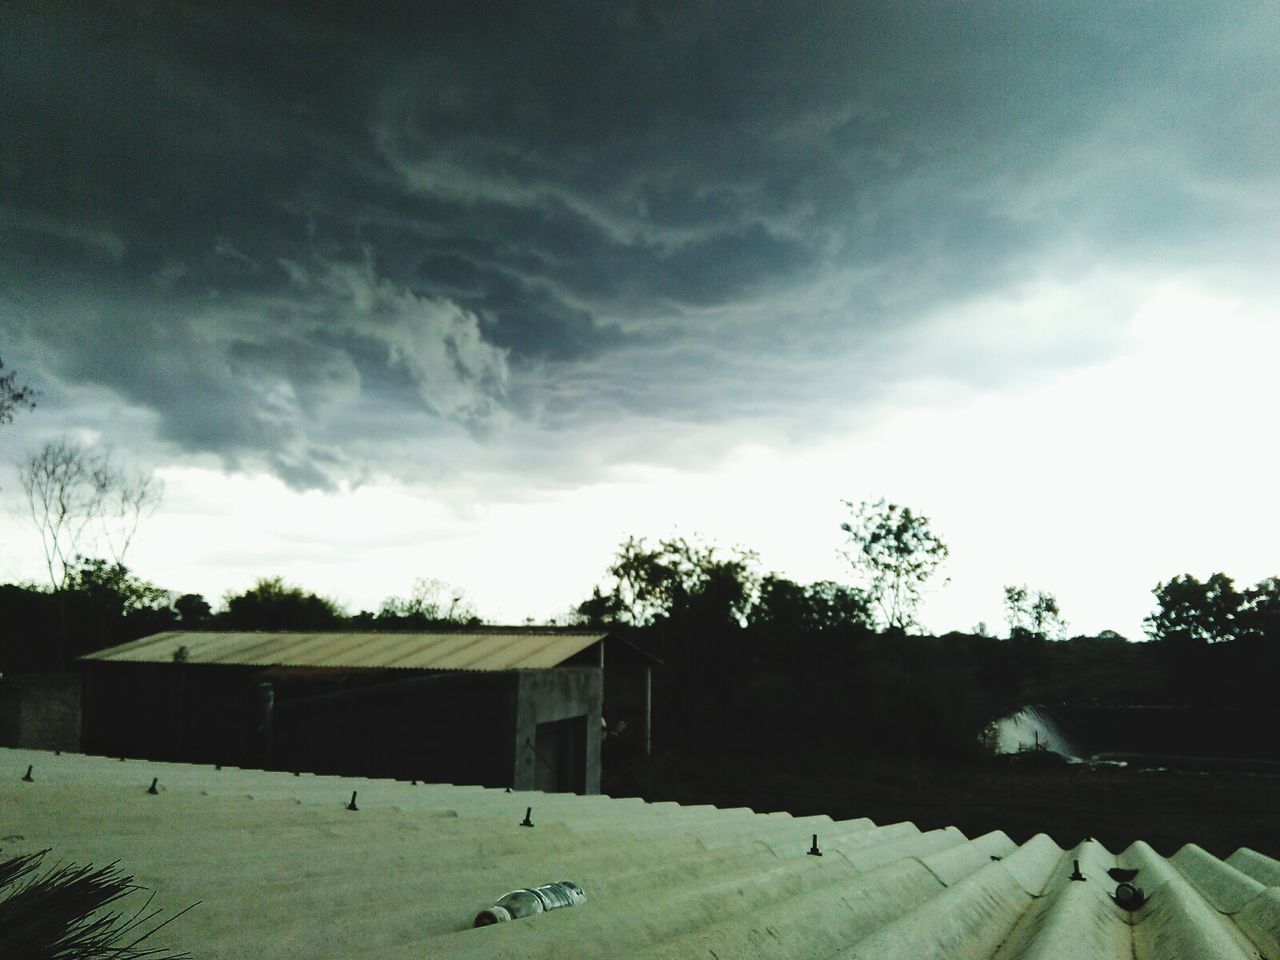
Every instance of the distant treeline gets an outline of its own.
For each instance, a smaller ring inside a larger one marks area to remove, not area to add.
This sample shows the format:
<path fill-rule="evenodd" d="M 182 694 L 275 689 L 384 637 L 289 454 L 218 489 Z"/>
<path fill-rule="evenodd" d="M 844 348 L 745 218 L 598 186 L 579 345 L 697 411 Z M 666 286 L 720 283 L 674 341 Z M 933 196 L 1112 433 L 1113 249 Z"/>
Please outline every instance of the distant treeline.
<path fill-rule="evenodd" d="M 46 672 L 72 668 L 76 657 L 167 630 L 396 630 L 461 629 L 481 623 L 470 605 L 459 592 L 438 580 L 418 579 L 408 597 L 388 597 L 378 611 L 347 615 L 336 602 L 287 583 L 278 577 L 259 579 L 250 589 L 225 596 L 217 610 L 200 594 L 175 594 L 135 576 L 123 564 L 96 559 L 81 561 L 72 568 L 63 588 L 10 584 L 0 585 L 0 672 Z"/>
<path fill-rule="evenodd" d="M 1239 718 L 1240 737 L 1271 729 L 1270 700 L 1280 676 L 1280 589 L 1275 578 L 1241 591 L 1222 573 L 1202 582 L 1186 574 L 1156 586 L 1156 608 L 1146 622 L 1152 643 L 1133 643 L 1111 632 L 1056 641 L 1013 608 L 1006 639 L 981 632 L 923 636 L 879 620 L 867 592 L 827 581 L 803 585 L 775 575 L 755 576 L 742 552 L 723 553 L 673 539 L 651 548 L 634 539 L 622 546 L 608 586 L 597 589 L 569 618 L 573 623 L 626 635 L 664 661 L 653 684 L 655 738 L 667 751 L 785 756 L 798 749 L 831 757 L 874 754 L 959 759 L 981 751 L 980 735 L 992 719 L 1027 702 L 1184 704 Z M 388 597 L 377 612 L 345 613 L 332 601 L 272 577 L 224 598 L 218 610 L 197 594 L 176 595 L 137 578 L 121 565 L 96 560 L 80 562 L 62 590 L 0 584 L 0 672 L 39 672 L 74 668 L 74 657 L 163 630 L 464 629 L 481 624 L 462 594 L 438 580 L 419 580 L 407 598 Z M 606 744 L 616 759 L 641 749 L 642 684 L 622 671 L 607 674 L 610 729 Z"/>

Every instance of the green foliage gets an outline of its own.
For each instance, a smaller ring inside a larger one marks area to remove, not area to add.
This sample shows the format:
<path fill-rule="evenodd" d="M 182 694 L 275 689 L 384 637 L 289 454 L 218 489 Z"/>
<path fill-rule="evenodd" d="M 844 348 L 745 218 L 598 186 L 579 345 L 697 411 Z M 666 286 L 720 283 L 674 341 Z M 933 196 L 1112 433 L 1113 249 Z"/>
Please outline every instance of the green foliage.
<path fill-rule="evenodd" d="M 1243 593 L 1242 603 L 1236 618 L 1240 637 L 1256 641 L 1268 641 L 1274 644 L 1280 644 L 1280 578 L 1272 577 L 1263 580 Z"/>
<path fill-rule="evenodd" d="M 758 601 L 750 613 L 750 624 L 787 632 L 832 630 L 850 627 L 871 627 L 873 618 L 868 599 L 863 591 L 831 581 L 819 581 L 806 586 L 770 573 L 761 580 Z"/>
<path fill-rule="evenodd" d="M 661 621 L 679 621 L 740 626 L 745 623 L 759 585 L 755 553 L 738 549 L 722 554 L 715 547 L 693 543 L 678 537 L 664 539 L 651 549 L 643 538 L 630 537 L 621 544 L 608 571 L 613 581 L 607 592 L 596 588 L 592 597 L 579 606 L 578 615 L 589 622 L 619 622 L 639 627 Z"/>
<path fill-rule="evenodd" d="M 211 607 L 202 595 L 195 594 L 184 594 L 176 599 L 172 604 L 180 619 L 183 626 L 187 628 L 197 627 L 209 622 L 212 614 Z"/>
<path fill-rule="evenodd" d="M 844 501 L 853 516 L 841 525 L 848 544 L 845 555 L 879 613 L 878 621 L 886 629 L 900 633 L 917 624 L 916 614 L 924 587 L 949 555 L 947 545 L 931 530 L 927 517 L 913 513 L 911 509 L 881 499 L 875 502 L 863 502 L 855 507 L 851 501 Z"/>
<path fill-rule="evenodd" d="M 82 558 L 71 568 L 63 590 L 80 595 L 106 615 L 124 616 L 144 610 L 163 610 L 169 607 L 173 597 L 172 593 L 134 575 L 121 563 L 98 558 Z"/>
<path fill-rule="evenodd" d="M 1004 589 L 1004 601 L 1010 637 L 1028 636 L 1043 640 L 1063 640 L 1066 636 L 1067 622 L 1062 618 L 1056 597 L 1046 592 L 1031 592 L 1026 585 L 1006 585 Z"/>
<path fill-rule="evenodd" d="M 1244 599 L 1236 589 L 1231 578 L 1220 572 L 1212 574 L 1204 583 L 1189 574 L 1177 576 L 1166 582 L 1157 584 L 1153 591 L 1158 608 L 1144 619 L 1144 626 L 1151 639 L 1159 642 L 1196 645 L 1226 641 L 1236 637 L 1239 617 Z"/>
<path fill-rule="evenodd" d="M 226 625 L 236 629 L 255 630 L 321 630 L 339 626 L 343 619 L 343 613 L 333 601 L 304 591 L 300 588 L 286 583 L 280 577 L 259 579 L 253 587 L 240 594 L 228 594 L 224 599 L 226 611 L 221 618 Z"/>

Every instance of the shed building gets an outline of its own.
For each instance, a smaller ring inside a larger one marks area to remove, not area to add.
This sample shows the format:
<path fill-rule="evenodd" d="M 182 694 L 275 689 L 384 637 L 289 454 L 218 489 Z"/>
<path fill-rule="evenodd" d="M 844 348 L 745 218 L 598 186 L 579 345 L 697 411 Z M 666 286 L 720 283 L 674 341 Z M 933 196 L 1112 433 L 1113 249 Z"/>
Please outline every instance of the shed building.
<path fill-rule="evenodd" d="M 590 793 L 599 792 L 602 713 L 602 652 L 607 633 L 515 629 L 489 632 L 357 633 L 165 632 L 82 657 L 83 681 L 82 744 L 89 753 L 329 773 L 466 783 L 494 787 Z"/>

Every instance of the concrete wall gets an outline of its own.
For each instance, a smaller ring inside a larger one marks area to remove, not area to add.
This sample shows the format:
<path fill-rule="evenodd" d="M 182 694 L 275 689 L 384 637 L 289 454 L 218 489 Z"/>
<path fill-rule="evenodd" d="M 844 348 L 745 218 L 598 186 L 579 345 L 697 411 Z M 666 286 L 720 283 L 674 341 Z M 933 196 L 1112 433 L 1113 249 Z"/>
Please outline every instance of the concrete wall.
<path fill-rule="evenodd" d="M 13 675 L 0 681 L 0 745 L 33 749 L 78 751 L 80 747 L 81 723 L 81 687 L 79 676 L 63 674 Z"/>
<path fill-rule="evenodd" d="M 513 788 L 519 790 L 536 789 L 538 757 L 535 748 L 538 725 L 585 716 L 585 794 L 600 793 L 601 763 L 601 728 L 603 693 L 603 672 L 597 667 L 563 667 L 558 669 L 518 671 L 514 737 L 514 769 Z"/>

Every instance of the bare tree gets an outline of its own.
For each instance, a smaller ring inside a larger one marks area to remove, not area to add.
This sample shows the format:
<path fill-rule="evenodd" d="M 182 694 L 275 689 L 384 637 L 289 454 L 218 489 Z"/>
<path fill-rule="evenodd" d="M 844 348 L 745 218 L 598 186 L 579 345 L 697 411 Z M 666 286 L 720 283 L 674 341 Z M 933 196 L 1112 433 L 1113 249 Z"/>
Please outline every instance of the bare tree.
<path fill-rule="evenodd" d="M 105 551 L 114 562 L 121 565 L 142 520 L 156 509 L 163 497 L 163 483 L 143 473 L 119 468 L 112 462 L 109 453 L 88 450 L 74 442 L 64 439 L 51 442 L 20 465 L 20 479 L 27 501 L 30 518 L 41 534 L 48 575 L 55 591 L 64 588 L 78 559 Z"/>

